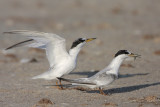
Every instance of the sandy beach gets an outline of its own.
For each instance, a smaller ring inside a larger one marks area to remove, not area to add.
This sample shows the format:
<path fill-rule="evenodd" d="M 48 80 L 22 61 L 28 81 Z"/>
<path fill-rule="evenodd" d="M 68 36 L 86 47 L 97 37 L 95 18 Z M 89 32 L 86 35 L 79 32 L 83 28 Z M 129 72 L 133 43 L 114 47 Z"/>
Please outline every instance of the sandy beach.
<path fill-rule="evenodd" d="M 63 1 L 55 0 L 12 0 L 0 0 L 0 107 L 76 107 L 106 107 L 159 107 L 160 105 L 160 10 L 160 0 L 89 0 L 61 0 Z M 32 80 L 31 78 L 48 70 L 49 66 L 45 53 L 45 51 L 37 49 L 21 47 L 6 51 L 4 49 L 18 42 L 20 42 L 27 39 L 19 35 L 10 35 L 8 34 L 4 35 L 3 32 L 12 30 L 28 30 L 54 33 L 66 39 L 67 50 L 69 50 L 74 40 L 81 37 L 91 38 L 92 37 L 96 37 L 97 39 L 85 45 L 79 54 L 76 69 L 68 75 L 63 77 L 72 79 L 91 76 L 108 65 L 113 58 L 115 53 L 119 50 L 124 49 L 128 50 L 134 53 L 140 54 L 142 57 L 134 61 L 125 61 L 121 67 L 120 70 L 119 78 L 105 89 L 104 92 L 110 94 L 106 96 L 99 94 L 99 90 L 82 89 L 79 87 L 69 87 L 67 82 L 62 82 L 67 89 L 65 90 L 60 90 L 56 88 L 55 81 L 37 80 Z"/>

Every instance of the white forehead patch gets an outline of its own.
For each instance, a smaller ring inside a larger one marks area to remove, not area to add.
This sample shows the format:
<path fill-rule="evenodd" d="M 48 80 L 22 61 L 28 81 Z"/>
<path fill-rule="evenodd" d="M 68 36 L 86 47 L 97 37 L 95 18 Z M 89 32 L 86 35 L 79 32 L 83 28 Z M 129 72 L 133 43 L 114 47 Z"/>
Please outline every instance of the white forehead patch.
<path fill-rule="evenodd" d="M 127 50 L 127 51 L 130 55 L 132 53 Z"/>

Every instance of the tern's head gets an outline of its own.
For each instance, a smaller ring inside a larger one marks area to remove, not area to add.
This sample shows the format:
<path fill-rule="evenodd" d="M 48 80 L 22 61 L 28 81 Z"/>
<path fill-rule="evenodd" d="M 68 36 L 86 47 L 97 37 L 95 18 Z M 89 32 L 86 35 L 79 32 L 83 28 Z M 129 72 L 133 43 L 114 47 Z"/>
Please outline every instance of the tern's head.
<path fill-rule="evenodd" d="M 97 38 L 87 38 L 89 39 L 83 38 L 78 38 L 78 39 L 74 41 L 71 47 L 71 49 L 75 48 L 76 47 L 81 47 L 86 43 L 95 39 Z"/>
<path fill-rule="evenodd" d="M 126 50 L 119 50 L 115 55 L 115 57 L 121 57 L 123 59 L 130 58 L 128 57 L 133 57 L 135 60 L 138 56 L 139 57 L 141 56 L 137 54 L 134 54 Z"/>

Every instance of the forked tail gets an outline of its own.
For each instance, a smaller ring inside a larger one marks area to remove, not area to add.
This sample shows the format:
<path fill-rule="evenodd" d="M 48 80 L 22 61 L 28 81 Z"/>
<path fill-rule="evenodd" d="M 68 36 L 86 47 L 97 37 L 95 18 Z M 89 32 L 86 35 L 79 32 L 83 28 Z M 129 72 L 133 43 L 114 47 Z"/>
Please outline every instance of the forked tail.
<path fill-rule="evenodd" d="M 86 84 L 91 85 L 97 85 L 88 80 L 88 78 L 84 78 L 76 79 L 70 79 L 60 78 L 56 78 L 63 81 L 66 81 L 72 83 L 84 84 L 88 85 Z"/>

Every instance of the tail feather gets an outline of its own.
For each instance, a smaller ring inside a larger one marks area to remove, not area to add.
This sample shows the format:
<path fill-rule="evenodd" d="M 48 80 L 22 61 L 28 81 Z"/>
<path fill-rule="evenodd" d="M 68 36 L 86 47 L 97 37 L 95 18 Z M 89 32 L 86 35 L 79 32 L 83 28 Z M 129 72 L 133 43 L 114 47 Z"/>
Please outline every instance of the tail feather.
<path fill-rule="evenodd" d="M 45 77 L 41 75 L 37 75 L 37 76 L 32 77 L 32 79 L 41 79 Z"/>
<path fill-rule="evenodd" d="M 88 85 L 86 84 L 91 85 L 96 85 L 96 84 L 91 82 L 91 81 L 88 80 L 88 78 L 84 78 L 76 79 L 70 79 L 60 78 L 56 78 L 63 81 L 66 81 L 71 83 L 84 84 Z"/>
<path fill-rule="evenodd" d="M 32 79 L 43 79 L 47 80 L 56 79 L 56 78 L 49 76 L 48 72 L 45 72 L 45 73 L 32 77 Z"/>
<path fill-rule="evenodd" d="M 31 78 L 33 79 L 38 79 L 42 77 L 38 75 L 39 76 L 35 76 Z"/>

